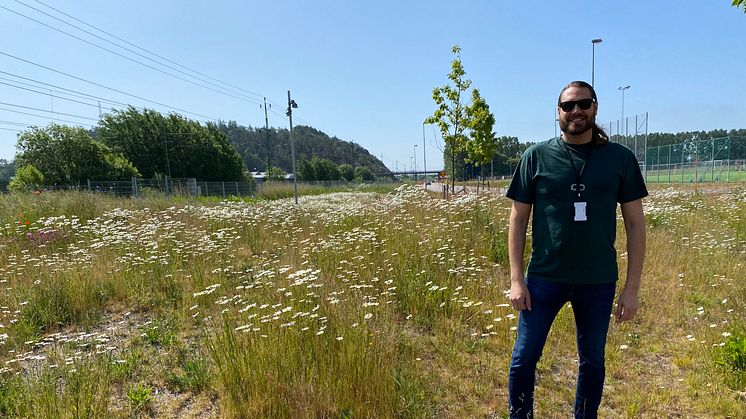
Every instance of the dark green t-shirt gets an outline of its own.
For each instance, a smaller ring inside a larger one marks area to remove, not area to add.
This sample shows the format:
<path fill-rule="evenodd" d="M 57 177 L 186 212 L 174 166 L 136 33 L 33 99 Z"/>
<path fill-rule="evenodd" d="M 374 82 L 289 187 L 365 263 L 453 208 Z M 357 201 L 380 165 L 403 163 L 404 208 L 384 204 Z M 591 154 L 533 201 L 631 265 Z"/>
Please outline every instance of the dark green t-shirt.
<path fill-rule="evenodd" d="M 618 273 L 614 243 L 616 238 L 616 203 L 625 203 L 645 197 L 648 193 L 637 161 L 631 150 L 617 143 L 611 143 L 596 146 L 567 144 L 567 152 L 561 139 L 556 138 L 529 147 L 523 155 L 514 175 L 506 196 L 515 201 L 533 205 L 532 238 L 532 253 L 527 273 L 531 277 L 558 282 L 578 284 L 606 283 L 617 281 Z M 580 183 L 586 186 L 580 197 L 570 187 L 576 183 L 576 173 L 580 171 L 588 155 Z M 586 221 L 574 221 L 576 213 L 575 202 L 585 202 Z M 575 164 L 575 172 L 568 158 L 568 151 Z"/>

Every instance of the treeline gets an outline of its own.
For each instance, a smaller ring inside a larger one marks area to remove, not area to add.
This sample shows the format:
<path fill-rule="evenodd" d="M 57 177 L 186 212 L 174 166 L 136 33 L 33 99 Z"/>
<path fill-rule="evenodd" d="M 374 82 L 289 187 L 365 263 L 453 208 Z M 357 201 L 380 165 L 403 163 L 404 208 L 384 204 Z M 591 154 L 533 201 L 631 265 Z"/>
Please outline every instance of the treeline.
<path fill-rule="evenodd" d="M 320 158 L 315 156 L 308 160 L 304 159 L 300 161 L 297 170 L 297 174 L 300 181 L 336 181 L 340 180 L 349 181 L 371 181 L 375 179 L 374 175 L 368 167 L 362 166 L 355 167 L 346 163 L 338 165 L 328 159 Z"/>
<path fill-rule="evenodd" d="M 128 180 L 132 177 L 151 178 L 195 178 L 201 181 L 254 181 L 248 169 L 267 170 L 270 162 L 270 178 L 283 179 L 285 173 L 292 173 L 289 130 L 275 128 L 267 130 L 240 126 L 233 121 L 203 124 L 176 114 L 165 115 L 150 109 L 140 110 L 130 107 L 103 116 L 95 128 L 90 130 L 53 123 L 45 127 L 32 127 L 18 135 L 16 160 L 12 161 L 0 160 L 0 188 L 5 189 L 7 185 L 20 190 L 50 186 L 84 185 L 88 180 Z M 372 180 L 376 175 L 390 177 L 391 173 L 383 163 L 357 144 L 336 138 L 310 127 L 298 126 L 293 131 L 300 180 Z"/>
<path fill-rule="evenodd" d="M 283 172 L 291 173 L 292 166 L 289 130 L 278 128 L 259 128 L 240 126 L 234 120 L 227 123 L 220 122 L 217 126 L 220 131 L 224 133 L 243 159 L 250 170 L 255 171 L 267 171 L 267 167 L 280 168 Z M 390 175 L 390 170 L 379 160 L 358 144 L 330 136 L 314 128 L 300 125 L 293 128 L 293 140 L 295 144 L 296 160 L 296 170 L 301 160 L 311 161 L 314 157 L 328 160 L 337 165 L 349 165 L 353 167 L 367 168 L 372 173 L 383 176 Z"/>
<path fill-rule="evenodd" d="M 479 176 L 508 176 L 512 174 L 523 153 L 533 142 L 521 143 L 517 137 L 509 136 L 496 137 L 496 143 L 494 152 L 491 159 L 482 165 L 475 165 L 469 162 L 468 157 L 465 152 L 458 153 L 455 162 L 455 167 L 451 166 L 453 164 L 448 158 L 445 162 L 446 170 L 448 174 L 455 172 L 457 180 L 464 180 L 477 178 Z M 444 156 L 450 156 L 450 149 L 447 144 Z"/>
<path fill-rule="evenodd" d="M 726 137 L 730 137 L 733 145 L 740 144 L 741 148 L 746 149 L 746 129 L 735 129 L 729 130 L 718 129 L 709 131 L 691 131 L 675 133 L 652 133 L 648 134 L 647 142 L 648 148 L 653 147 L 685 143 L 708 140 L 718 139 Z"/>
<path fill-rule="evenodd" d="M 252 181 L 241 158 L 215 124 L 204 125 L 176 114 L 164 115 L 153 110 L 146 109 L 142 111 L 130 107 L 103 116 L 98 125 L 92 130 L 52 123 L 46 127 L 32 127 L 18 135 L 15 174 L 8 184 L 9 189 L 24 190 L 54 185 L 65 186 L 85 184 L 87 180 L 127 180 L 133 177 L 155 178 L 162 177 L 191 177 L 206 181 Z"/>

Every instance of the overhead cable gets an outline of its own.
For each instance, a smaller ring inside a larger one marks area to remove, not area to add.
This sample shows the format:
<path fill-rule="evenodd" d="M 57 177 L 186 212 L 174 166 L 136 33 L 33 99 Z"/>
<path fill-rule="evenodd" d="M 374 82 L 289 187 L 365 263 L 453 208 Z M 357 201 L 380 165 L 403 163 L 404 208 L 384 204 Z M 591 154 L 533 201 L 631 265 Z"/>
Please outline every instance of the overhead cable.
<path fill-rule="evenodd" d="M 215 89 L 187 79 L 142 62 L 92 42 L 55 27 L 43 22 L 6 7 L 0 5 L 0 9 L 3 9 L 54 30 L 93 46 L 118 56 L 146 67 L 164 74 L 181 80 L 186 82 L 212 91 L 218 93 L 251 103 L 259 104 L 258 101 L 246 99 L 242 97 L 228 93 L 222 92 Z"/>
<path fill-rule="evenodd" d="M 97 27 L 51 6 L 39 0 L 33 0 L 38 3 L 73 20 L 98 31 L 106 35 L 116 39 L 124 43 L 161 59 L 189 71 L 209 79 L 233 88 L 258 97 L 263 97 L 264 95 L 248 90 L 220 80 L 178 63 L 145 48 L 141 47 L 122 38 Z M 29 7 L 28 5 L 18 0 L 16 1 Z M 77 28 L 77 26 L 64 22 L 66 23 Z M 34 10 L 39 10 L 34 8 Z"/>
<path fill-rule="evenodd" d="M 197 116 L 214 121 L 217 121 L 218 118 L 207 116 L 192 112 L 159 102 L 147 99 L 143 97 L 129 93 L 101 84 L 51 68 L 16 56 L 5 52 L 0 51 L 0 55 L 2 55 L 19 61 L 51 71 L 80 81 L 99 87 L 141 100 L 150 103 L 158 105 L 167 108 L 179 111 L 188 114 Z"/>

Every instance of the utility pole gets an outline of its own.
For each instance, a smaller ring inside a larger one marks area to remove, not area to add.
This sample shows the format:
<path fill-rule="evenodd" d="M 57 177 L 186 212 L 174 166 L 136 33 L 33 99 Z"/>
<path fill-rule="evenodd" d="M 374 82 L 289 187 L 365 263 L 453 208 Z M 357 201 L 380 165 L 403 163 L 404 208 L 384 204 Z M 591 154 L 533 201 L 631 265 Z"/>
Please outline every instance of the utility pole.
<path fill-rule="evenodd" d="M 625 129 L 625 139 L 628 134 L 627 130 L 627 126 L 624 115 L 624 99 L 625 91 L 629 89 L 632 86 L 628 85 L 626 86 L 622 86 L 618 87 L 618 90 L 620 90 L 622 94 L 621 114 L 622 118 L 621 120 L 623 125 Z"/>
<path fill-rule="evenodd" d="M 591 82 L 592 88 L 595 84 L 595 44 L 600 43 L 604 40 L 601 39 L 592 39 L 592 84 Z"/>
<path fill-rule="evenodd" d="M 422 125 L 423 137 L 423 167 L 424 175 L 423 177 L 426 184 L 427 181 L 427 172 L 426 157 L 426 153 L 425 132 L 425 124 L 424 121 Z"/>
<path fill-rule="evenodd" d="M 414 144 L 413 162 L 414 170 L 414 180 L 416 184 L 417 182 L 417 174 L 416 155 L 416 150 L 417 144 Z"/>
<path fill-rule="evenodd" d="M 265 115 L 265 130 L 266 138 L 267 156 L 267 160 L 265 174 L 265 181 L 269 180 L 269 174 L 271 166 L 270 153 L 269 131 L 268 124 L 268 117 L 267 112 L 268 112 L 266 100 L 266 97 L 264 97 L 264 105 L 263 107 Z"/>
<path fill-rule="evenodd" d="M 292 109 L 294 108 L 298 108 L 298 106 L 294 100 L 291 100 L 290 90 L 288 90 L 288 106 L 286 114 L 289 118 L 291 154 L 293 179 L 294 195 L 295 204 L 298 205 L 297 180 L 296 169 L 295 150 L 293 138 Z"/>

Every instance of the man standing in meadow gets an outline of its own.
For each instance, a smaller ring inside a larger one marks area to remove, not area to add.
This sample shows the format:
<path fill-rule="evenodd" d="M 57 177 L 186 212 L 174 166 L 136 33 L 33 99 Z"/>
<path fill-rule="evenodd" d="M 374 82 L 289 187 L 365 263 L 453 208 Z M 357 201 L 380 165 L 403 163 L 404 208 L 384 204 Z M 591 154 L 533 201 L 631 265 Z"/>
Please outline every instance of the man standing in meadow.
<path fill-rule="evenodd" d="M 517 333 L 509 374 L 510 418 L 533 418 L 535 370 L 552 323 L 562 306 L 570 301 L 574 313 L 579 357 L 579 368 L 574 409 L 576 418 L 595 418 L 600 404 L 605 376 L 605 346 L 618 275 L 614 243 L 616 238 L 616 206 L 620 203 L 627 239 L 628 260 L 626 281 L 618 299 L 615 315 L 617 323 L 632 319 L 638 310 L 638 293 L 645 250 L 645 223 L 641 201 L 647 192 L 635 155 L 623 145 L 609 142 L 608 135 L 594 123 L 598 107 L 596 94 L 592 86 L 583 81 L 573 81 L 560 92 L 557 111 L 562 136 L 530 147 L 524 153 L 507 192 L 507 197 L 513 200 L 509 228 L 509 249 L 511 276 L 510 301 L 513 308 L 520 311 Z M 532 208 L 532 255 L 524 278 L 523 257 L 527 228 Z"/>

